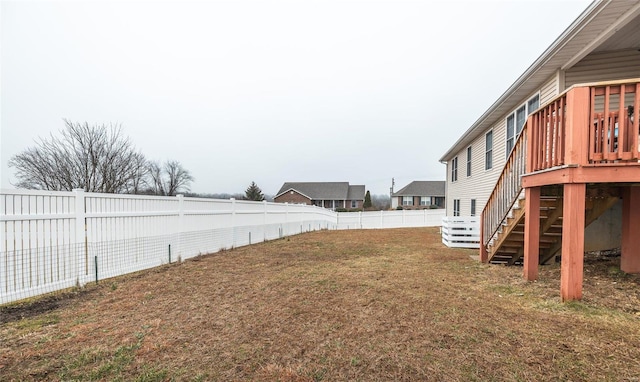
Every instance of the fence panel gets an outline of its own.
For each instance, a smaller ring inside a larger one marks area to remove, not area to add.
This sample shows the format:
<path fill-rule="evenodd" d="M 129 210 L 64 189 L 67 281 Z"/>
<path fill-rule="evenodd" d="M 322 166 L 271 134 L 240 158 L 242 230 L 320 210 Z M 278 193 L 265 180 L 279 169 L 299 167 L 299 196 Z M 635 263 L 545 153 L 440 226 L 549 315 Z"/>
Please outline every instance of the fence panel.
<path fill-rule="evenodd" d="M 349 212 L 342 212 L 338 213 L 338 218 L 337 229 L 375 229 L 398 228 L 421 227 L 431 227 L 440 226 L 445 213 L 445 209 L 426 209 L 424 210 L 405 210 L 383 211 Z"/>
<path fill-rule="evenodd" d="M 0 199 L 0 304 L 6 303 L 103 279 L 154 267 L 204 254 L 320 229 L 336 229 L 337 218 L 334 212 L 319 207 L 276 203 L 173 197 L 85 193 L 81 190 L 70 192 L 54 192 L 11 190 L 1 190 Z"/>
<path fill-rule="evenodd" d="M 442 219 L 442 242 L 449 247 L 464 248 L 479 248 L 480 235 L 479 222 L 480 221 L 479 217 L 460 217 L 444 216 Z"/>

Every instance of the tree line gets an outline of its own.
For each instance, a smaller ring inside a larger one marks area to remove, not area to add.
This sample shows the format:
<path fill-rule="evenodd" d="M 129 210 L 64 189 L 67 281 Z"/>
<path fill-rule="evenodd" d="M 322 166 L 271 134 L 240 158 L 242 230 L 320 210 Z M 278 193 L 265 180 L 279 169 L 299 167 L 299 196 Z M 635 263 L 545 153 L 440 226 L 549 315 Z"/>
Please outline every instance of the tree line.
<path fill-rule="evenodd" d="M 147 159 L 134 145 L 129 138 L 124 136 L 120 125 L 90 125 L 86 122 L 76 123 L 64 119 L 65 128 L 60 131 L 60 136 L 51 135 L 47 138 L 39 138 L 34 145 L 15 155 L 9 160 L 9 166 L 15 168 L 15 175 L 17 179 L 16 187 L 36 190 L 69 191 L 75 189 L 83 189 L 88 192 L 160 195 L 174 195 L 189 191 L 193 176 L 177 160 L 168 160 L 163 163 Z"/>

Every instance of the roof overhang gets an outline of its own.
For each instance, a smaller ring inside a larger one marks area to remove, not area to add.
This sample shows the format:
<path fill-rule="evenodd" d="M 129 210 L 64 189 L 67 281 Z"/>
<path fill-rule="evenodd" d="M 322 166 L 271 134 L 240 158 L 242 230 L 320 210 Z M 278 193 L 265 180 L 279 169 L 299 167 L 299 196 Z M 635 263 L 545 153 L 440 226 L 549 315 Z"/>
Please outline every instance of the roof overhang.
<path fill-rule="evenodd" d="M 557 71 L 570 68 L 590 53 L 594 51 L 617 31 L 640 14 L 640 2 L 636 0 L 596 0 L 587 7 L 583 12 L 542 54 L 478 119 L 454 144 L 440 159 L 440 162 L 445 163 L 454 157 L 457 153 L 470 145 L 479 135 L 497 122 L 502 117 L 514 109 L 529 95 L 535 91 Z M 612 18 L 603 31 L 602 23 L 595 23 L 594 20 Z M 615 14 L 624 2 L 628 6 L 622 14 Z"/>

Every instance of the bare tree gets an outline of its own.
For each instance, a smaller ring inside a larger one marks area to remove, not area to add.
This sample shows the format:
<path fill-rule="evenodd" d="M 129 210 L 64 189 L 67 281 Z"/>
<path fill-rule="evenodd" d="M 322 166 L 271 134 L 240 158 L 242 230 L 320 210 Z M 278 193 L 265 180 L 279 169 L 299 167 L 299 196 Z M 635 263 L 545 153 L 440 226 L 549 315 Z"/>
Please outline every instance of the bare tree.
<path fill-rule="evenodd" d="M 161 166 L 156 162 L 149 162 L 148 169 L 148 183 L 151 193 L 158 195 L 165 195 L 172 196 L 182 192 L 186 192 L 190 191 L 190 184 L 194 179 L 190 172 L 183 167 L 178 161 L 170 160 Z"/>
<path fill-rule="evenodd" d="M 34 147 L 28 148 L 10 159 L 9 166 L 16 168 L 17 187 L 30 189 L 51 190 L 71 190 L 75 188 L 81 188 L 88 192 L 121 193 L 137 191 L 146 174 L 147 164 L 143 154 L 137 151 L 129 139 L 123 136 L 119 125 L 90 125 L 86 123 L 75 123 L 65 120 L 65 129 L 61 130 L 61 137 L 52 135 L 47 139 L 40 138 Z"/>

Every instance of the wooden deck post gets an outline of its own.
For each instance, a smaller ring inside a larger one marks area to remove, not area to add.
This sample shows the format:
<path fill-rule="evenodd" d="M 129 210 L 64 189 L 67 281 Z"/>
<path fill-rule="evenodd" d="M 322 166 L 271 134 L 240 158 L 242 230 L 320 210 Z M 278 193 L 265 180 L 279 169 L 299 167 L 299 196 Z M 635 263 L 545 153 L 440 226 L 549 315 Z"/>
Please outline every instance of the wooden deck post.
<path fill-rule="evenodd" d="M 561 269 L 561 297 L 563 301 L 578 300 L 582 298 L 584 247 L 585 211 L 586 185 L 579 183 L 564 184 L 563 211 L 562 246 Z"/>
<path fill-rule="evenodd" d="M 540 187 L 525 188 L 525 214 L 524 237 L 524 278 L 529 281 L 537 280 L 538 274 L 539 252 L 540 230 Z"/>
<path fill-rule="evenodd" d="M 637 212 L 640 211 L 640 187 L 629 186 L 623 189 L 622 234 L 621 256 L 620 267 L 623 272 L 630 273 L 640 273 L 640 214 Z"/>
<path fill-rule="evenodd" d="M 480 216 L 480 224 L 479 222 L 480 230 L 480 240 L 479 257 L 481 262 L 483 263 L 487 263 L 488 261 L 488 255 L 486 247 L 484 244 L 485 237 L 483 236 L 485 235 L 484 228 L 484 214 L 483 212 Z"/>
<path fill-rule="evenodd" d="M 590 87 L 576 87 L 567 92 L 567 102 L 566 125 L 565 158 L 564 163 L 570 165 L 570 164 L 583 165 L 588 163 L 589 121 Z"/>

